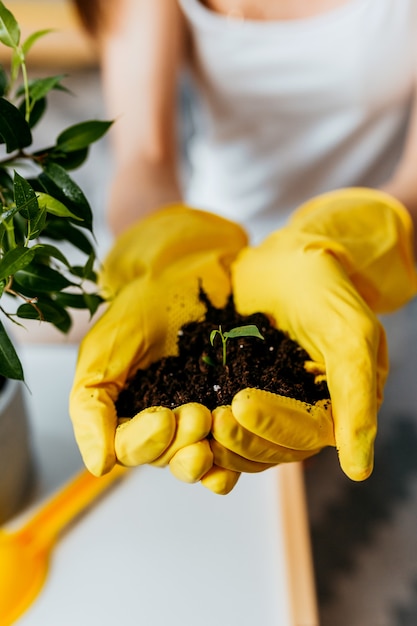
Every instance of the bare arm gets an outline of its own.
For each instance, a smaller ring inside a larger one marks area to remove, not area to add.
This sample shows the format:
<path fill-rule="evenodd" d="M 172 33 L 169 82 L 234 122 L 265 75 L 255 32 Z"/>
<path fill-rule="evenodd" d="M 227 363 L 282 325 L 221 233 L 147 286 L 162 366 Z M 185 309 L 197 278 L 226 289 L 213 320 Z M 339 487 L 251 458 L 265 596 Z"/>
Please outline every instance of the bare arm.
<path fill-rule="evenodd" d="M 417 254 L 417 93 L 416 95 L 410 121 L 408 134 L 402 157 L 392 177 L 383 186 L 383 190 L 389 193 L 398 199 L 406 206 L 410 213 L 414 224 L 415 240 L 415 250 Z"/>
<path fill-rule="evenodd" d="M 109 225 L 116 235 L 127 228 L 134 222 L 164 204 L 182 199 L 177 172 L 176 101 L 177 81 L 184 50 L 184 26 L 176 0 L 114 0 L 110 3 L 101 2 L 101 25 L 96 34 L 99 50 L 104 98 L 108 114 L 115 122 L 112 129 L 113 151 L 115 162 L 115 170 L 110 190 L 109 207 Z"/>

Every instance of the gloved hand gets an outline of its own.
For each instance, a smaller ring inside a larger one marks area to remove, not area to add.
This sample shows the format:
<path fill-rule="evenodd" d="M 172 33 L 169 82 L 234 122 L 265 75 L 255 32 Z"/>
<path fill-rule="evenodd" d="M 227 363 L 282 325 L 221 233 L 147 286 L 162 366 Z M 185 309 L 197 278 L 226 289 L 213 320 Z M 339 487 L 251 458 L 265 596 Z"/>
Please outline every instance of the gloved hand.
<path fill-rule="evenodd" d="M 373 466 L 373 446 L 377 428 L 377 411 L 382 401 L 384 384 L 389 369 L 385 333 L 375 314 L 396 310 L 414 296 L 417 290 L 417 282 L 412 249 L 412 224 L 409 214 L 399 202 L 382 192 L 360 188 L 350 188 L 318 196 L 298 209 L 287 226 L 271 235 L 258 247 L 243 249 L 232 266 L 232 282 L 236 309 L 245 315 L 260 311 L 268 315 L 279 329 L 285 331 L 309 353 L 318 372 L 325 373 L 331 397 L 331 412 L 334 425 L 334 437 L 342 469 L 352 480 L 363 480 L 371 473 Z M 333 442 L 328 411 L 275 395 L 249 388 L 236 395 L 230 407 L 217 409 L 213 414 L 212 447 L 215 464 L 239 471 L 259 471 L 280 459 L 281 446 L 298 449 L 300 459 Z M 313 434 L 305 410 L 320 412 L 319 424 L 323 425 Z M 294 460 L 294 450 L 289 450 L 289 460 Z M 289 404 L 294 414 L 292 419 Z"/>
<path fill-rule="evenodd" d="M 203 405 L 190 403 L 174 410 L 151 407 L 129 420 L 118 419 L 114 404 L 126 382 L 138 368 L 145 368 L 162 357 L 176 354 L 177 332 L 183 324 L 203 317 L 205 310 L 198 296 L 200 283 L 215 306 L 223 307 L 230 293 L 230 263 L 247 243 L 246 234 L 239 226 L 212 214 L 179 205 L 173 205 L 160 210 L 142 221 L 118 238 L 104 265 L 102 281 L 108 295 L 112 294 L 113 300 L 107 310 L 82 341 L 73 385 L 70 396 L 70 413 L 77 442 L 87 468 L 94 474 L 99 475 L 109 471 L 116 462 L 129 466 L 150 463 L 169 466 L 176 476 L 189 482 L 195 482 L 204 476 L 204 483 L 214 491 L 225 493 L 233 487 L 239 476 L 237 472 L 213 466 L 213 456 L 206 437 L 211 429 L 211 413 Z"/>

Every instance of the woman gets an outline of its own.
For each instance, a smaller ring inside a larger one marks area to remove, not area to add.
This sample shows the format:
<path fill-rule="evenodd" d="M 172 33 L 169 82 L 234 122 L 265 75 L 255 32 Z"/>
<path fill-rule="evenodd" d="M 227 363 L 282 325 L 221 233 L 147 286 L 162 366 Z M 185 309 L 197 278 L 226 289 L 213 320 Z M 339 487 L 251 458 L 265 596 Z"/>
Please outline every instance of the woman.
<path fill-rule="evenodd" d="M 417 285 L 411 249 L 412 222 L 417 217 L 417 188 L 413 167 L 417 153 L 417 106 L 415 102 L 417 7 L 413 0 L 344 0 L 286 1 L 224 0 L 120 0 L 110 3 L 76 1 L 84 22 L 98 42 L 105 98 L 112 119 L 116 167 L 109 200 L 109 222 L 116 236 L 123 234 L 110 257 L 111 284 L 115 292 L 144 273 L 145 264 L 170 258 L 172 272 L 177 260 L 169 254 L 182 237 L 181 220 L 192 221 L 193 244 L 178 246 L 184 256 L 196 241 L 206 244 L 205 229 L 212 221 L 204 215 L 195 232 L 195 215 L 176 209 L 160 221 L 160 207 L 183 201 L 244 226 L 256 243 L 272 232 L 276 233 L 259 248 L 234 250 L 235 262 L 231 265 L 233 294 L 240 313 L 261 310 L 272 315 L 278 326 L 299 341 L 326 374 L 332 399 L 335 443 L 344 472 L 354 480 L 364 480 L 372 470 L 376 417 L 388 368 L 384 333 L 374 313 L 397 309 L 414 295 Z M 72 399 L 72 419 L 84 459 L 94 473 L 106 472 L 121 457 L 113 451 L 117 421 L 114 410 L 114 388 L 121 385 L 134 360 L 137 366 L 145 344 L 153 342 L 145 331 L 133 342 L 139 313 L 130 324 L 116 312 L 126 310 L 118 296 L 106 318 L 83 344 Z M 190 171 L 183 175 L 180 146 L 178 88 L 186 70 L 191 80 L 194 130 L 189 149 Z M 113 378 L 101 363 L 112 328 L 119 329 L 113 344 L 134 346 Z M 353 190 L 311 201 L 299 212 L 297 206 L 320 194 L 342 188 Z M 144 248 L 157 237 L 158 251 L 145 260 Z M 314 427 L 307 447 L 313 453 L 319 447 Z M 250 452 L 230 442 L 230 449 L 245 459 Z M 265 442 L 266 455 L 256 452 L 266 465 L 271 451 Z M 228 468 L 238 473 L 241 467 L 228 457 Z M 289 228 L 280 228 L 291 213 L 295 213 Z M 146 298 L 140 299 L 141 315 L 146 308 Z M 91 387 L 98 393 L 91 404 Z"/>
<path fill-rule="evenodd" d="M 285 217 L 305 200 L 330 189 L 362 185 L 384 189 L 403 202 L 414 217 L 417 213 L 417 186 L 414 169 L 417 153 L 417 115 L 414 95 L 417 70 L 417 8 L 412 0 L 397 3 L 393 0 L 318 0 L 312 1 L 202 0 L 123 0 L 107 3 L 96 0 L 89 3 L 75 2 L 85 22 L 96 36 L 99 47 L 105 97 L 111 117 L 117 120 L 113 132 L 117 167 L 110 202 L 110 222 L 116 234 L 158 206 L 184 198 L 193 205 L 220 212 L 245 224 L 257 239 L 279 225 L 277 214 Z M 178 143 L 177 86 L 186 66 L 191 71 L 192 85 L 196 88 L 195 113 L 196 136 L 191 145 L 191 180 L 184 190 L 179 175 Z"/>

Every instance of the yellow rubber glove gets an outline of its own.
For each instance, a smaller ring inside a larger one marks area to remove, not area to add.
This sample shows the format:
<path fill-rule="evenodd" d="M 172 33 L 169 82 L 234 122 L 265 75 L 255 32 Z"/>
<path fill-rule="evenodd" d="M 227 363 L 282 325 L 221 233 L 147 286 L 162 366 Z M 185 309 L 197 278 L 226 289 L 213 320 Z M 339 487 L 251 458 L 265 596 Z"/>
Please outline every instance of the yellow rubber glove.
<path fill-rule="evenodd" d="M 213 412 L 212 435 L 210 441 L 214 462 L 217 466 L 240 472 L 256 473 L 282 463 L 300 461 L 318 453 L 323 447 L 335 445 L 330 401 L 320 401 L 315 405 L 309 405 L 300 401 L 258 389 L 245 389 L 235 395 L 230 406 L 217 407 Z"/>
<path fill-rule="evenodd" d="M 169 466 L 176 476 L 188 482 L 194 482 L 205 476 L 211 490 L 227 493 L 237 481 L 239 474 L 235 471 L 213 467 L 213 456 L 206 437 L 211 430 L 211 413 L 201 404 L 188 404 L 173 410 L 153 406 L 129 420 L 119 419 L 114 404 L 126 382 L 138 368 L 145 368 L 162 357 L 176 354 L 177 332 L 183 324 L 204 317 L 205 309 L 198 297 L 200 282 L 215 306 L 223 307 L 230 293 L 230 264 L 247 242 L 246 234 L 239 226 L 212 214 L 179 205 L 173 205 L 160 210 L 136 225 L 118 239 L 105 262 L 102 279 L 105 289 L 115 297 L 108 309 L 88 333 L 81 343 L 74 381 L 70 396 L 70 413 L 77 442 L 86 465 L 93 474 L 100 475 L 110 470 L 116 462 L 129 466 L 150 463 Z"/>
<path fill-rule="evenodd" d="M 331 397 L 335 441 L 342 469 L 352 480 L 364 480 L 373 469 L 373 446 L 377 428 L 377 412 L 383 397 L 383 389 L 388 370 L 388 360 L 385 333 L 375 314 L 393 311 L 416 295 L 417 283 L 412 247 L 413 231 L 410 216 L 400 203 L 384 193 L 369 189 L 349 188 L 315 197 L 296 211 L 288 226 L 272 234 L 259 247 L 243 249 L 232 267 L 232 280 L 236 309 L 244 315 L 260 311 L 268 315 L 277 327 L 285 331 L 309 353 L 319 371 L 325 372 Z M 302 414 L 306 407 L 296 401 L 290 403 L 294 414 L 292 428 L 288 399 L 255 390 L 245 390 L 236 396 L 230 409 L 214 411 L 212 450 L 216 464 L 240 471 L 257 471 L 277 461 L 275 446 L 300 449 L 300 458 L 314 452 L 314 440 L 318 449 L 332 443 L 332 436 L 321 408 L 314 408 L 323 427 L 322 434 L 311 431 L 311 420 Z M 301 428 L 296 412 L 301 412 Z"/>

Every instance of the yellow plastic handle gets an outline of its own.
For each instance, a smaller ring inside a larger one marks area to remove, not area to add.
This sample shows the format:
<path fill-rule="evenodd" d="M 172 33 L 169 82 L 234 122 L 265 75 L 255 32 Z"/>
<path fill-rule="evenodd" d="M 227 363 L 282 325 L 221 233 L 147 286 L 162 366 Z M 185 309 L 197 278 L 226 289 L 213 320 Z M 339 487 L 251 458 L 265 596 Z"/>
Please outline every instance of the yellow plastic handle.
<path fill-rule="evenodd" d="M 21 538 L 29 543 L 36 543 L 37 548 L 50 546 L 56 541 L 61 531 L 91 504 L 113 483 L 127 472 L 127 468 L 117 465 L 108 473 L 99 477 L 92 475 L 89 471 L 84 469 L 44 505 L 40 509 L 29 522 L 18 531 Z"/>

